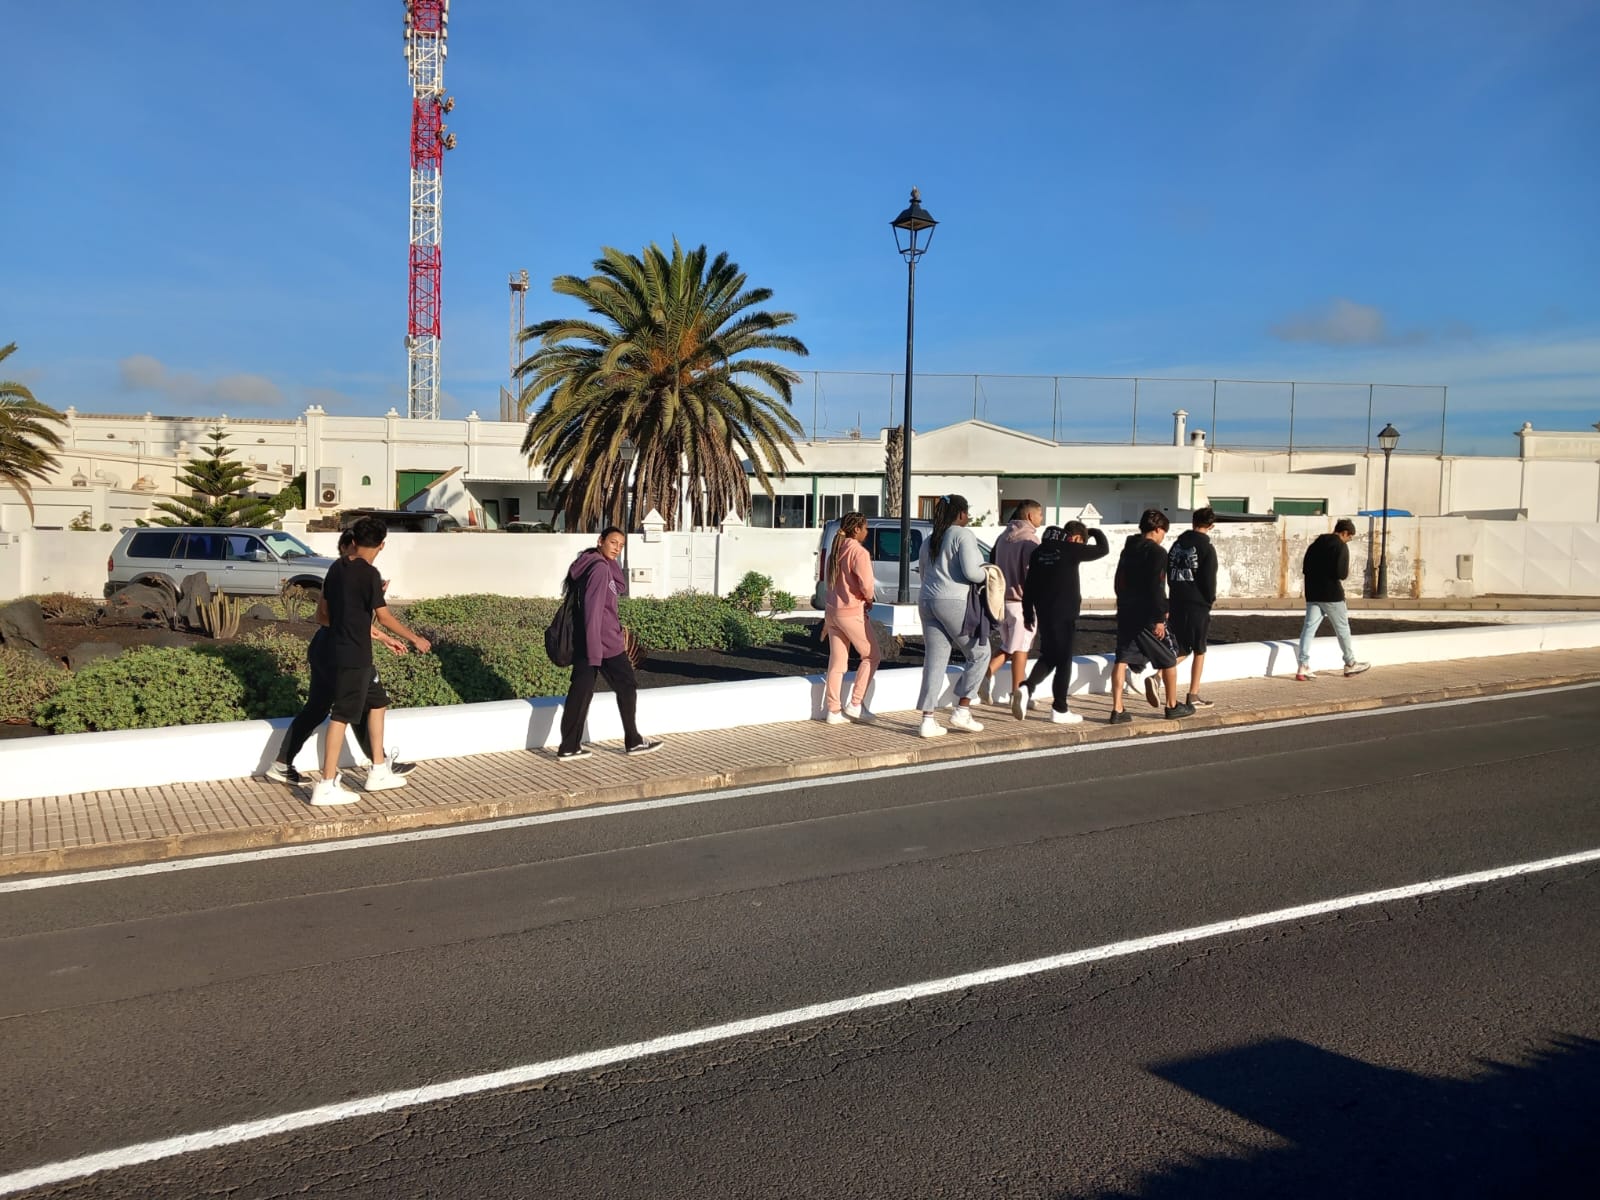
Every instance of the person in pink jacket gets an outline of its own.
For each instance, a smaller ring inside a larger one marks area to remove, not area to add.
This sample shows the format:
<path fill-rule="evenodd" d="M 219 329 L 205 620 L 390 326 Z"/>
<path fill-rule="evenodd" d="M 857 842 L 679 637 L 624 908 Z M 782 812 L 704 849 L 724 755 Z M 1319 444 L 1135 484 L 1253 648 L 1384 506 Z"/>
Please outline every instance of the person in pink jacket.
<path fill-rule="evenodd" d="M 866 518 L 859 512 L 844 514 L 828 555 L 825 629 L 829 646 L 829 663 L 826 675 L 825 722 L 842 725 L 846 720 L 867 721 L 872 718 L 863 708 L 867 689 L 881 659 L 878 643 L 867 624 L 867 611 L 875 597 L 875 581 L 869 554 L 863 544 L 867 534 Z M 842 684 L 851 648 L 861 656 L 849 705 L 841 706 Z"/>

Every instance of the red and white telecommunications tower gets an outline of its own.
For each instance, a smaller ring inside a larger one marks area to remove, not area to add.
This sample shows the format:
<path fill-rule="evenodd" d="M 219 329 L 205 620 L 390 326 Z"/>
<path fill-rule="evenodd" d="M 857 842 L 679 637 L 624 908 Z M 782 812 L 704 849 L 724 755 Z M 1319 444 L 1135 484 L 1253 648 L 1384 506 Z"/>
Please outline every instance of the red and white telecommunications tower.
<path fill-rule="evenodd" d="M 446 56 L 450 0 L 405 0 L 405 49 L 412 91 L 409 276 L 408 351 L 408 417 L 438 419 L 439 367 L 438 355 L 441 326 L 441 213 L 443 153 L 455 147 L 455 135 L 446 132 L 442 116 L 454 108 L 454 99 L 444 95 L 443 69 Z"/>

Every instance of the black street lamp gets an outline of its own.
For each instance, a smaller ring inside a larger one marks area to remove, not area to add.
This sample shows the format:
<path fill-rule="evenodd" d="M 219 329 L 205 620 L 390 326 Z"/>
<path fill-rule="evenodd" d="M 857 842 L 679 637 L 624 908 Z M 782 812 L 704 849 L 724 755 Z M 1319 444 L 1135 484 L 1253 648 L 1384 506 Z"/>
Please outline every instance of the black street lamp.
<path fill-rule="evenodd" d="M 898 250 L 908 265 L 908 287 L 904 413 L 902 431 L 901 534 L 897 604 L 910 603 L 909 581 L 910 573 L 910 513 L 912 502 L 912 444 L 914 309 L 915 273 L 917 262 L 928 249 L 937 221 L 921 206 L 919 189 L 912 187 L 909 206 L 892 222 Z"/>
<path fill-rule="evenodd" d="M 1387 423 L 1378 436 L 1378 442 L 1385 455 L 1382 510 L 1381 542 L 1376 591 L 1377 598 L 1387 597 L 1387 534 L 1389 515 L 1389 484 L 1391 455 L 1397 446 L 1401 436 L 1391 423 Z"/>

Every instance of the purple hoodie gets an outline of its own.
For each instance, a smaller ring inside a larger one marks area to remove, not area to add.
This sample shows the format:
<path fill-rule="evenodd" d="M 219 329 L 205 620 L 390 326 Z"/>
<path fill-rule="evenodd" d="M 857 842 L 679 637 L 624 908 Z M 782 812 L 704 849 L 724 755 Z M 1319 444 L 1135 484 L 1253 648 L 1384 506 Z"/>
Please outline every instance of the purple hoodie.
<path fill-rule="evenodd" d="M 1011 521 L 993 548 L 993 563 L 1001 569 L 1006 585 L 1005 600 L 1020 603 L 1029 563 L 1040 542 L 1040 530 L 1026 519 L 1020 518 Z"/>
<path fill-rule="evenodd" d="M 598 667 L 604 659 L 623 653 L 625 648 L 623 631 L 618 612 L 617 599 L 626 592 L 626 579 L 619 563 L 607 560 L 594 548 L 581 553 L 569 569 L 568 578 L 575 582 L 588 573 L 583 598 L 584 653 L 589 665 Z"/>

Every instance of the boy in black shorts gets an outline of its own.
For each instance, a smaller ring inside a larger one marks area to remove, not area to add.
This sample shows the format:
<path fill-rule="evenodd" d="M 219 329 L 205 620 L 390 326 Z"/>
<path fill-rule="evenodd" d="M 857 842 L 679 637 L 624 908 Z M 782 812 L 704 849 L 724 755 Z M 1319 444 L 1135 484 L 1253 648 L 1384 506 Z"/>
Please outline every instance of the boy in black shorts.
<path fill-rule="evenodd" d="M 1216 598 L 1217 556 L 1209 535 L 1215 524 L 1215 511 L 1209 506 L 1193 511 L 1192 528 L 1179 536 L 1169 551 L 1168 566 L 1169 601 L 1170 605 L 1169 627 L 1180 655 L 1192 655 L 1191 679 L 1185 703 L 1198 708 L 1212 708 L 1213 702 L 1201 697 L 1200 691 L 1211 611 Z"/>
<path fill-rule="evenodd" d="M 383 757 L 384 720 L 389 702 L 373 665 L 371 628 L 375 620 L 424 654 L 431 649 L 431 643 L 405 626 L 386 606 L 381 577 L 372 563 L 384 546 L 387 530 L 383 521 L 368 517 L 356 522 L 351 531 L 355 539 L 354 555 L 334 563 L 325 578 L 319 616 L 326 610 L 328 632 L 324 661 L 332 667 L 333 697 L 321 779 L 314 788 L 310 803 L 319 806 L 354 802 L 360 798 L 341 786 L 337 767 L 348 725 L 366 720 L 371 744 L 373 762 L 363 787 L 368 792 L 403 787 L 406 781 Z"/>
<path fill-rule="evenodd" d="M 1176 700 L 1176 669 L 1179 658 L 1171 644 L 1167 627 L 1168 603 L 1166 588 L 1168 553 L 1162 546 L 1170 521 L 1160 509 L 1147 509 L 1141 517 L 1138 536 L 1130 538 L 1119 560 L 1114 582 L 1117 602 L 1117 643 L 1111 688 L 1113 708 L 1109 721 L 1113 724 L 1129 723 L 1133 718 L 1123 707 L 1124 685 L 1130 669 L 1154 668 L 1145 685 L 1146 697 L 1153 706 L 1161 706 L 1156 687 L 1158 678 L 1165 690 L 1166 704 L 1164 715 L 1170 720 L 1194 715 L 1194 708 Z"/>

